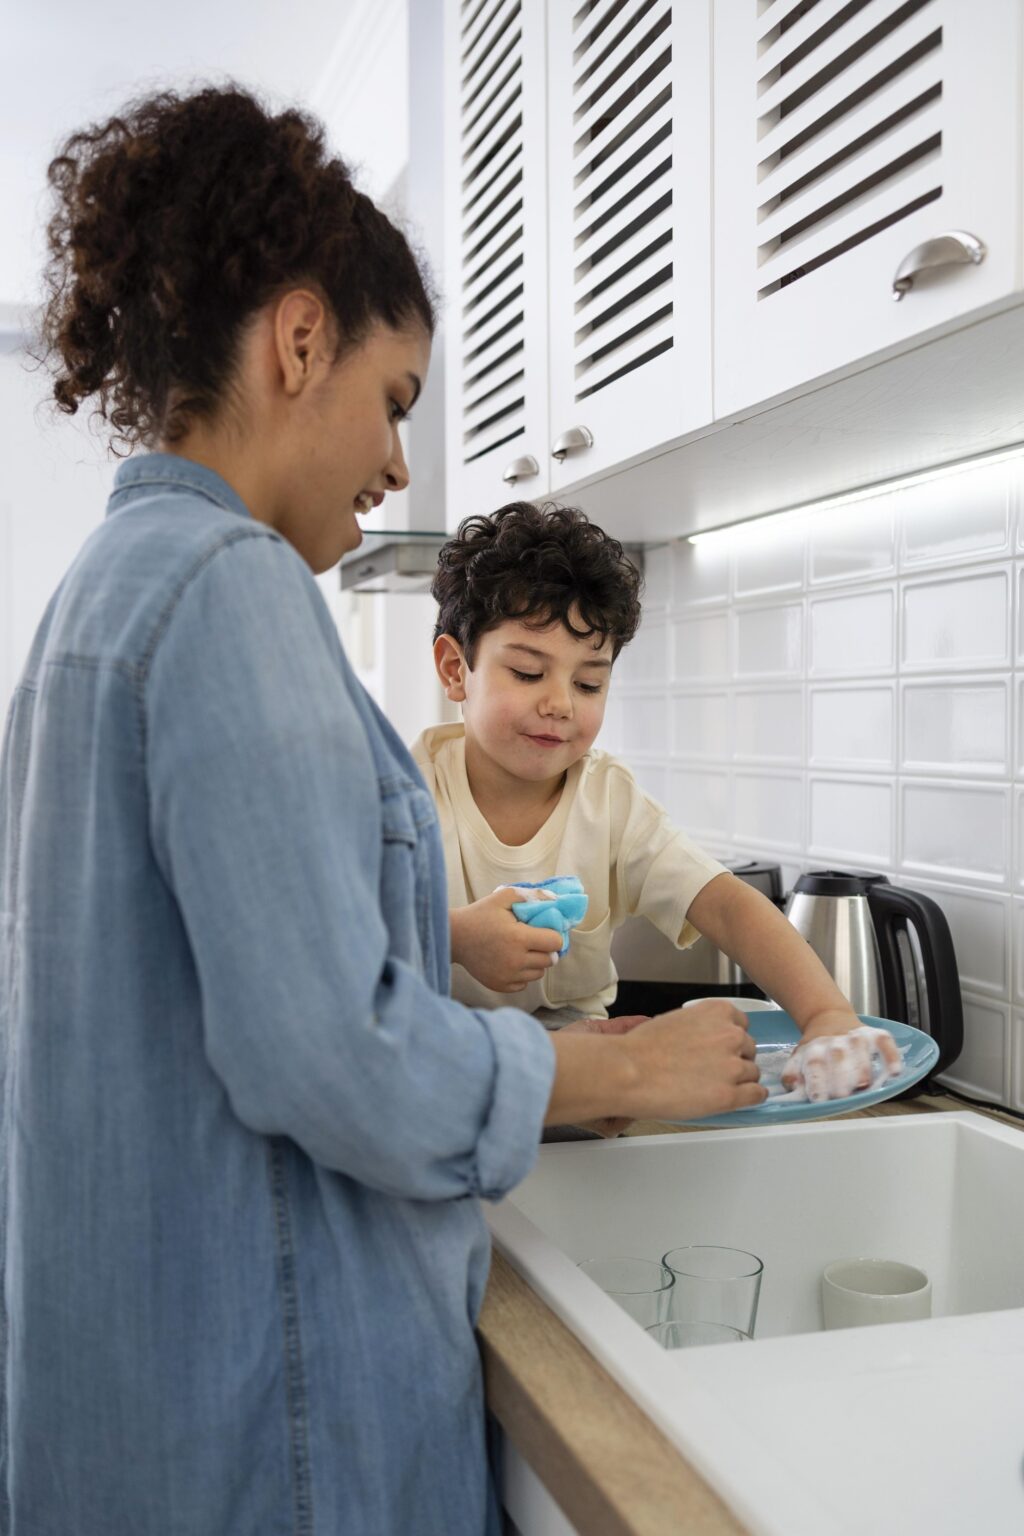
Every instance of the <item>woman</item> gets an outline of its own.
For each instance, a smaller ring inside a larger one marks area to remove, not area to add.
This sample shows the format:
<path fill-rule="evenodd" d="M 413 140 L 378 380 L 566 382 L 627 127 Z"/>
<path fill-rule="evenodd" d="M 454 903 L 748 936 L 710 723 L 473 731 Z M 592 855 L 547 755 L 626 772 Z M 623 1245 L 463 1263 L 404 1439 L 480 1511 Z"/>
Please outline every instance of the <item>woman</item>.
<path fill-rule="evenodd" d="M 86 544 L 49 606 L 9 713 L 0 776 L 0 1034 L 5 1046 L 0 1196 L 4 1241 L 3 1530 L 80 1536 L 399 1535 L 482 1533 L 495 1519 L 485 1469 L 481 1380 L 472 1329 L 487 1274 L 488 1246 L 477 1197 L 500 1198 L 529 1170 L 543 1124 L 615 1114 L 701 1113 L 761 1101 L 751 1041 L 730 1008 L 656 1020 L 624 1036 L 555 1038 L 517 1010 L 471 1011 L 449 1000 L 444 870 L 432 803 L 402 745 L 353 677 L 313 577 L 360 542 L 356 516 L 409 480 L 397 431 L 426 380 L 434 314 L 408 245 L 327 154 L 319 128 L 295 111 L 273 116 L 240 90 L 206 90 L 186 98 L 163 94 L 71 139 L 49 170 L 55 196 L 45 333 L 63 410 L 92 401 L 125 447 L 154 448 L 120 466 L 105 522 Z"/>

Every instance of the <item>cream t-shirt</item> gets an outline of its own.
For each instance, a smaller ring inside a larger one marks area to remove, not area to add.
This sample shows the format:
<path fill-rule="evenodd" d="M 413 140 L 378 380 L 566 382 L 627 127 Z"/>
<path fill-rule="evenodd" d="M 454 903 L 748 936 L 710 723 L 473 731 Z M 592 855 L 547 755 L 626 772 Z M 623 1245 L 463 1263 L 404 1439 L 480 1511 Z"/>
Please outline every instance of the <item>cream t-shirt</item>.
<path fill-rule="evenodd" d="M 663 808 L 641 790 L 628 767 L 610 754 L 593 748 L 568 770 L 561 798 L 544 825 L 528 843 L 510 847 L 497 839 L 472 797 L 465 768 L 464 728 L 461 723 L 430 728 L 416 740 L 411 751 L 437 804 L 444 846 L 450 907 L 465 906 L 490 894 L 497 886 L 563 875 L 578 875 L 590 900 L 582 924 L 571 931 L 569 952 L 538 981 L 513 994 L 492 992 L 457 964 L 452 968 L 452 996 L 473 1007 L 516 1006 L 528 1012 L 573 1008 L 590 1017 L 604 1016 L 615 998 L 617 978 L 610 952 L 612 932 L 630 915 L 642 915 L 682 949 L 700 937 L 685 916 L 696 894 L 724 868 L 685 837 L 671 822 Z"/>

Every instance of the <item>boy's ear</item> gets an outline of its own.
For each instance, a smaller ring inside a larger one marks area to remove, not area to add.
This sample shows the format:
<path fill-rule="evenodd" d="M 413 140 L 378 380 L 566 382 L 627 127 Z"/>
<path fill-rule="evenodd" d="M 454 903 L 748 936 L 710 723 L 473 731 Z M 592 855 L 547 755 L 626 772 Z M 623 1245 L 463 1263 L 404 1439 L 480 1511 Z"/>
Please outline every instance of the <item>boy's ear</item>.
<path fill-rule="evenodd" d="M 458 703 L 465 700 L 465 674 L 467 663 L 458 642 L 450 634 L 442 634 L 435 640 L 433 650 L 436 671 L 446 696 L 452 702 Z"/>

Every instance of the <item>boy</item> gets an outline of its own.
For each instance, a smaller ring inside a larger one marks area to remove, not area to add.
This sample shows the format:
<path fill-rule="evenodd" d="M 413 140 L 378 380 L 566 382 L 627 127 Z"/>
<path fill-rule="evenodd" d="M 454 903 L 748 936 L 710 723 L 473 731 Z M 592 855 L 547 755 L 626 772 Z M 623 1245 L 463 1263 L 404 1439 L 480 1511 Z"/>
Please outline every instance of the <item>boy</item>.
<path fill-rule="evenodd" d="M 860 1022 L 808 945 L 772 904 L 688 840 L 637 784 L 626 764 L 592 746 L 603 720 L 613 662 L 639 626 L 641 577 L 617 543 L 574 508 L 513 503 L 488 516 L 468 518 L 443 548 L 432 590 L 439 604 L 434 645 L 435 665 L 447 697 L 462 706 L 463 723 L 430 728 L 413 745 L 413 754 L 438 805 L 449 884 L 454 997 L 473 1007 L 515 1004 L 554 1027 L 574 1018 L 606 1016 L 617 990 L 610 945 L 612 931 L 629 915 L 642 914 L 682 948 L 704 933 L 792 1014 L 807 1036 L 847 1034 Z M 510 908 L 524 897 L 513 886 L 563 875 L 579 876 L 590 902 L 561 959 L 558 933 L 518 922 Z M 858 1077 L 867 1069 L 867 1052 L 856 1047 Z"/>

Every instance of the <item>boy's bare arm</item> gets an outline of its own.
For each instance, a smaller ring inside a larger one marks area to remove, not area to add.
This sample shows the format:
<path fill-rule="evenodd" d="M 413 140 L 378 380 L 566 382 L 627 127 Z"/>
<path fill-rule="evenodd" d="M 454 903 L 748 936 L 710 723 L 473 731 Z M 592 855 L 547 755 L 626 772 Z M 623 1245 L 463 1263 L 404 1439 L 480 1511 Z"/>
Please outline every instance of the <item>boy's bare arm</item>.
<path fill-rule="evenodd" d="M 730 873 L 715 876 L 695 897 L 687 913 L 688 920 L 718 948 L 731 956 L 764 992 L 791 1014 L 805 1036 L 846 1033 L 859 1025 L 858 1018 L 821 961 L 799 933 L 766 897 Z"/>

